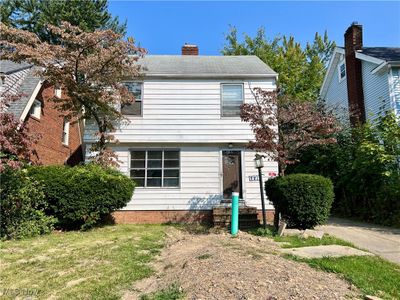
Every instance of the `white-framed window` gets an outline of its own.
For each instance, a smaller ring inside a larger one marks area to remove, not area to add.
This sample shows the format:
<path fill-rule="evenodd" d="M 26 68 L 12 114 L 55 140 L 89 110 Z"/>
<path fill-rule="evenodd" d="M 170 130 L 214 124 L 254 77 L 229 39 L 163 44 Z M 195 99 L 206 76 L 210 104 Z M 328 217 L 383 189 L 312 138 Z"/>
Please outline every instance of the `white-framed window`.
<path fill-rule="evenodd" d="M 244 102 L 244 93 L 243 84 L 231 83 L 221 84 L 221 115 L 224 117 L 235 117 L 240 116 L 240 107 Z"/>
<path fill-rule="evenodd" d="M 122 104 L 121 107 L 121 113 L 124 115 L 142 116 L 142 95 L 143 83 L 141 82 L 124 82 L 124 85 L 127 87 L 129 92 L 132 93 L 135 98 L 135 102 L 134 103 L 126 104 Z"/>
<path fill-rule="evenodd" d="M 168 188 L 178 188 L 180 185 L 180 151 L 176 149 L 161 150 L 153 149 L 151 150 L 131 150 L 130 176 L 135 182 L 138 187 L 161 188 L 161 187 Z"/>
<path fill-rule="evenodd" d="M 62 90 L 61 86 L 56 86 L 55 89 L 55 97 L 60 98 L 62 97 Z"/>
<path fill-rule="evenodd" d="M 35 118 L 40 119 L 41 115 L 41 110 L 42 104 L 40 100 L 35 99 L 31 107 L 30 112 L 30 116 L 34 117 Z"/>
<path fill-rule="evenodd" d="M 346 75 L 346 67 L 344 59 L 343 61 L 339 63 L 338 67 L 338 71 L 339 81 L 340 82 L 345 79 Z"/>
<path fill-rule="evenodd" d="M 64 145 L 68 145 L 69 141 L 69 131 L 70 123 L 67 118 L 64 118 L 63 123 L 62 141 L 62 142 Z"/>

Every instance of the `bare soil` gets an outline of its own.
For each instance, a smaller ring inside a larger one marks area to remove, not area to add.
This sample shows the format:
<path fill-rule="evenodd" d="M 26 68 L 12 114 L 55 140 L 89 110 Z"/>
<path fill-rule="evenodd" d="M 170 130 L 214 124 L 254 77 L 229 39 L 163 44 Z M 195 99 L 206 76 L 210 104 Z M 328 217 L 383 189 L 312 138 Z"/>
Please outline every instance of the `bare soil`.
<path fill-rule="evenodd" d="M 146 294 L 166 288 L 172 284 L 177 284 L 184 290 L 186 299 L 301 299 L 362 299 L 359 291 L 349 283 L 335 275 L 316 270 L 303 263 L 295 262 L 281 257 L 278 253 L 278 246 L 272 241 L 266 238 L 257 237 L 241 232 L 235 238 L 226 233 L 192 234 L 171 227 L 167 232 L 166 246 L 155 263 L 156 275 L 138 282 L 128 291 L 124 292 L 123 299 L 138 299 L 142 294 Z"/>

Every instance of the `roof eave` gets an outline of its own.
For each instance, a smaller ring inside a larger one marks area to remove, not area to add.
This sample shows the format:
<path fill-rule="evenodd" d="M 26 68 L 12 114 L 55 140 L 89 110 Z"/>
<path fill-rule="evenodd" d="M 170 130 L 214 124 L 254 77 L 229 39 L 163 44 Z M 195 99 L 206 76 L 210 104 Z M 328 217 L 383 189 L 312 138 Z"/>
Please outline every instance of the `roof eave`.
<path fill-rule="evenodd" d="M 227 78 L 236 79 L 245 78 L 254 79 L 273 78 L 277 78 L 278 74 L 277 73 L 263 74 L 177 74 L 155 73 L 145 73 L 142 75 L 146 78 L 157 78 L 180 79 L 188 79 L 186 78 L 193 79 L 222 79 Z"/>

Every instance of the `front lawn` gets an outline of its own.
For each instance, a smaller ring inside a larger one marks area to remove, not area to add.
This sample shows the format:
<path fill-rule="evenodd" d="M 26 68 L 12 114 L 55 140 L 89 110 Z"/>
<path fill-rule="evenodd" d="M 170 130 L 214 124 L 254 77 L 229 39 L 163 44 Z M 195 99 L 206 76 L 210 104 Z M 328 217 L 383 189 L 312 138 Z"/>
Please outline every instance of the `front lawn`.
<path fill-rule="evenodd" d="M 400 278 L 400 266 L 382 259 L 377 256 L 356 256 L 333 258 L 329 257 L 310 259 L 299 258 L 292 255 L 285 255 L 287 258 L 306 263 L 313 267 L 324 271 L 338 274 L 359 288 L 365 294 L 378 296 L 385 299 L 400 299 L 400 290 L 399 286 Z M 340 245 L 354 247 L 351 243 L 342 240 L 329 235 L 325 234 L 322 239 L 312 238 L 312 237 L 305 239 L 298 236 L 284 236 L 280 237 L 274 234 L 274 230 L 272 226 L 266 229 L 260 228 L 250 231 L 250 233 L 260 236 L 268 237 L 279 243 L 282 248 L 292 248 L 325 245 Z"/>
<path fill-rule="evenodd" d="M 317 259 L 301 259 L 294 257 L 290 257 L 297 261 L 302 261 L 307 263 L 311 266 L 318 269 L 339 274 L 356 286 L 366 294 L 378 296 L 384 299 L 400 299 L 400 266 L 382 259 L 376 256 L 349 256 L 351 257 L 328 258 L 328 257 Z"/>
<path fill-rule="evenodd" d="M 163 245 L 164 231 L 163 226 L 155 225 L 117 225 L 100 228 L 85 232 L 75 232 L 56 233 L 36 238 L 17 241 L 6 241 L 1 243 L 1 279 L 0 283 L 4 295 L 5 291 L 10 295 L 15 292 L 36 294 L 39 299 L 51 297 L 62 299 L 113 299 L 120 298 L 122 290 L 129 287 L 134 281 L 150 276 L 153 272 L 148 263 L 158 254 Z"/>

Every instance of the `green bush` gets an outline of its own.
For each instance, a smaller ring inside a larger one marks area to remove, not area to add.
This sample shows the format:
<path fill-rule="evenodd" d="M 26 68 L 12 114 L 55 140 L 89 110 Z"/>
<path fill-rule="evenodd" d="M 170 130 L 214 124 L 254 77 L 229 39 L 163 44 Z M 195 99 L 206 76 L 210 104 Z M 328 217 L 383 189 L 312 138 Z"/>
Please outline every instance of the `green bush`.
<path fill-rule="evenodd" d="M 51 232 L 56 221 L 53 217 L 45 215 L 44 210 L 46 206 L 45 198 L 41 184 L 28 176 L 26 170 L 14 170 L 8 169 L 0 174 L 0 191 L 1 195 L 0 210 L 0 234 L 2 238 L 23 238 L 30 237 Z"/>
<path fill-rule="evenodd" d="M 48 213 L 57 217 L 59 227 L 65 229 L 88 229 L 99 223 L 113 211 L 123 208 L 130 201 L 135 185 L 131 179 L 118 171 L 111 169 L 106 169 L 94 164 L 87 164 L 89 165 L 70 167 L 64 166 L 42 166 L 29 168 L 29 172 L 34 178 L 43 182 L 45 195 L 49 204 L 49 208 Z"/>
<path fill-rule="evenodd" d="M 282 217 L 288 222 L 288 226 L 303 229 L 312 228 L 317 225 L 323 223 L 327 220 L 334 197 L 333 186 L 330 179 L 318 175 L 304 174 L 294 174 L 268 180 L 265 185 L 266 192 L 269 198 L 274 204 L 276 212 L 281 214 Z"/>

